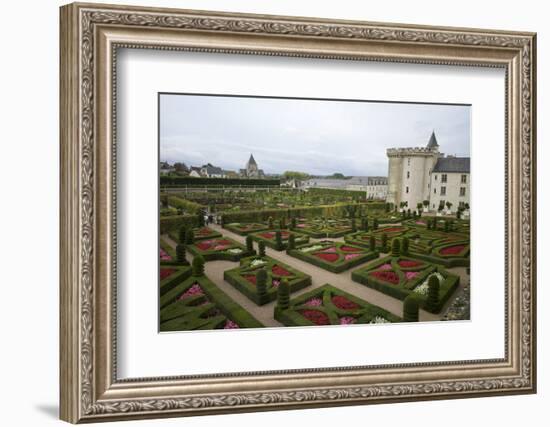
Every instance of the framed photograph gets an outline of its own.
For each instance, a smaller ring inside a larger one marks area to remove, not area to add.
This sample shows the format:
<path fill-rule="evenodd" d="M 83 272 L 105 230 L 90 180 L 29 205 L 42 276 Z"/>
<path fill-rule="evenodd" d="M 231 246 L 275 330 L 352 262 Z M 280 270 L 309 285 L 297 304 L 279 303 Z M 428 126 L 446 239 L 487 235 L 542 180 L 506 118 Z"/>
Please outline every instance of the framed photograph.
<path fill-rule="evenodd" d="M 61 7 L 61 218 L 60 349 L 61 419 L 74 423 L 86 422 L 529 393 L 536 392 L 536 127 L 536 36 L 529 33 L 89 4 L 73 4 Z"/>

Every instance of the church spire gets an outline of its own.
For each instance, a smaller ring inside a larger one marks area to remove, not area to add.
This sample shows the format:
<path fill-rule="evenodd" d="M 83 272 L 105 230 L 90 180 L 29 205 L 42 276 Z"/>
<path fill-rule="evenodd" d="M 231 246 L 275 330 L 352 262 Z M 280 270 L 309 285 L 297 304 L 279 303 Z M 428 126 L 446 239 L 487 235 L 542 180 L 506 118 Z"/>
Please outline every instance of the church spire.
<path fill-rule="evenodd" d="M 432 133 L 428 143 L 427 146 L 428 149 L 438 148 L 439 146 L 435 135 L 435 131 L 432 131 Z"/>
<path fill-rule="evenodd" d="M 248 165 L 257 165 L 255 160 L 252 154 L 251 153 L 248 163 Z"/>

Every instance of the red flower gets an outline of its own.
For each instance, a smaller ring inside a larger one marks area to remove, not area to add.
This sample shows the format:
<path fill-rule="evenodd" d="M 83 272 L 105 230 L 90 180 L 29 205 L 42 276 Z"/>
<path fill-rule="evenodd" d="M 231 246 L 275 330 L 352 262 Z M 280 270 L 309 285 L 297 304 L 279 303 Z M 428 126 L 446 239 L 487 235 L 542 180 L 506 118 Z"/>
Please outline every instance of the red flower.
<path fill-rule="evenodd" d="M 163 280 L 173 274 L 176 270 L 172 268 L 161 268 L 160 271 L 160 279 Z"/>
<path fill-rule="evenodd" d="M 440 254 L 445 255 L 455 255 L 461 253 L 465 248 L 465 246 L 463 245 L 458 245 L 456 246 L 452 246 L 444 248 L 440 250 Z"/>
<path fill-rule="evenodd" d="M 337 261 L 339 259 L 339 255 L 334 253 L 316 253 L 314 255 L 324 260 L 324 261 L 333 262 Z"/>
<path fill-rule="evenodd" d="M 359 305 L 351 301 L 344 296 L 337 295 L 332 297 L 332 303 L 337 307 L 341 309 L 348 310 L 352 310 L 356 309 L 360 307 Z"/>
<path fill-rule="evenodd" d="M 394 284 L 398 284 L 399 282 L 399 277 L 395 272 L 391 271 L 382 271 L 379 270 L 372 272 L 369 274 L 380 280 L 388 282 Z"/>
<path fill-rule="evenodd" d="M 202 251 L 205 251 L 211 248 L 211 244 L 203 242 L 200 242 L 195 245 Z"/>
<path fill-rule="evenodd" d="M 264 232 L 266 233 L 261 233 L 260 236 L 266 239 L 273 239 L 275 235 L 275 233 L 271 232 Z"/>
<path fill-rule="evenodd" d="M 316 310 L 304 309 L 306 310 L 300 310 L 299 312 L 306 318 L 317 325 L 326 325 L 330 324 L 330 321 L 328 316 L 324 313 L 320 311 Z"/>
<path fill-rule="evenodd" d="M 396 232 L 403 231 L 403 228 L 401 227 L 392 227 L 388 228 L 382 228 L 378 231 L 384 233 L 392 232 Z"/>
<path fill-rule="evenodd" d="M 360 252 L 360 249 L 348 246 L 342 246 L 339 248 L 341 251 L 348 252 Z"/>
<path fill-rule="evenodd" d="M 243 277 L 251 283 L 255 285 L 256 285 L 256 276 L 252 275 L 248 275 L 250 276 L 245 276 Z"/>
<path fill-rule="evenodd" d="M 290 272 L 278 265 L 274 265 L 272 268 L 272 273 L 278 276 L 290 276 L 291 274 Z"/>
<path fill-rule="evenodd" d="M 399 266 L 404 268 L 408 268 L 415 267 L 422 265 L 422 263 L 417 261 L 407 260 L 400 260 L 398 263 Z"/>

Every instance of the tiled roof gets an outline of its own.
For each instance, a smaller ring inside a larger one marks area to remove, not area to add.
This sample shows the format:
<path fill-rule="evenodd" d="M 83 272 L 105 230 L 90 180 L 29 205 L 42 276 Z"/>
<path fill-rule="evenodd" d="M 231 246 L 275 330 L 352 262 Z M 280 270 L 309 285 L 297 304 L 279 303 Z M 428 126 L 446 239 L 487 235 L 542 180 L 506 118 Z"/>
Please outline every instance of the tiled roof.
<path fill-rule="evenodd" d="M 437 161 L 432 171 L 433 172 L 463 173 L 470 173 L 470 157 L 440 157 Z"/>

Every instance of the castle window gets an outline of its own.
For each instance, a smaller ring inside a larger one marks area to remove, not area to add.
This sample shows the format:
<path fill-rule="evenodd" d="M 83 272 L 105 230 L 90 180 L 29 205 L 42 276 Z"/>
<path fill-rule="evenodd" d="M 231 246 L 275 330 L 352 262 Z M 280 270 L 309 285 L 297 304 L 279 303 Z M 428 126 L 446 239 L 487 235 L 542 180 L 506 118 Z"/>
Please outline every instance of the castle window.
<path fill-rule="evenodd" d="M 447 181 L 447 174 L 442 174 L 441 182 L 446 183 Z"/>
<path fill-rule="evenodd" d="M 406 193 L 409 193 L 409 188 L 407 185 L 406 189 Z"/>
<path fill-rule="evenodd" d="M 407 171 L 407 179 L 411 178 L 410 177 L 410 173 L 411 172 Z"/>
<path fill-rule="evenodd" d="M 434 190 L 434 194 L 437 194 L 436 189 L 435 187 Z"/>
<path fill-rule="evenodd" d="M 467 181 L 467 175 L 461 175 L 461 183 L 466 183 Z"/>
<path fill-rule="evenodd" d="M 440 190 L 440 194 L 441 196 L 445 196 L 446 194 L 446 187 L 444 186 L 442 186 Z"/>
<path fill-rule="evenodd" d="M 410 166 L 410 158 L 408 158 L 407 161 L 407 165 Z"/>
<path fill-rule="evenodd" d="M 462 197 L 466 195 L 466 188 L 464 187 L 460 187 L 460 196 L 462 196 Z"/>
<path fill-rule="evenodd" d="M 434 175 L 434 180 L 437 180 L 438 176 L 436 175 L 438 174 Z"/>

